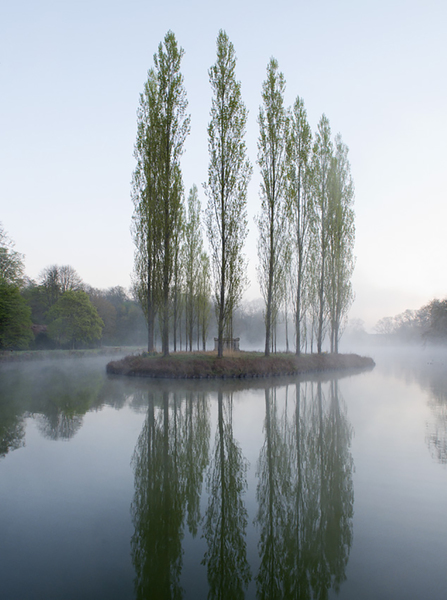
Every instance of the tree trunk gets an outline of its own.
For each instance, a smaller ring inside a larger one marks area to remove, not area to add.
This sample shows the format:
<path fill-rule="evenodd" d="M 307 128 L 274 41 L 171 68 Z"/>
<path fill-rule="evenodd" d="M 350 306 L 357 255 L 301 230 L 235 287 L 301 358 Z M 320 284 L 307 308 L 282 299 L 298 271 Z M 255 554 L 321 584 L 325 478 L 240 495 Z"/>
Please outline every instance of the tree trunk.
<path fill-rule="evenodd" d="M 296 337 L 296 356 L 299 356 L 301 352 L 301 284 L 302 274 L 301 261 L 302 259 L 300 255 L 299 260 L 297 288 L 296 305 L 295 315 Z"/>
<path fill-rule="evenodd" d="M 226 234 L 225 229 L 224 215 L 222 215 L 222 240 L 221 263 L 221 278 L 220 301 L 219 311 L 218 328 L 218 358 L 222 358 L 223 356 L 224 321 L 225 313 L 224 309 L 225 307 L 225 268 L 226 258 L 225 235 Z M 223 212 L 223 200 L 222 202 L 222 214 Z"/>
<path fill-rule="evenodd" d="M 150 267 L 148 267 L 148 273 L 147 296 L 147 313 L 148 335 L 148 352 L 154 352 L 155 349 L 154 344 L 154 309 L 152 300 L 151 287 L 151 278 Z"/>
<path fill-rule="evenodd" d="M 272 305 L 273 283 L 273 232 L 271 226 L 270 239 L 270 248 L 269 271 L 268 288 L 267 297 L 266 320 L 266 329 L 265 352 L 265 356 L 270 356 L 270 350 L 272 322 Z"/>

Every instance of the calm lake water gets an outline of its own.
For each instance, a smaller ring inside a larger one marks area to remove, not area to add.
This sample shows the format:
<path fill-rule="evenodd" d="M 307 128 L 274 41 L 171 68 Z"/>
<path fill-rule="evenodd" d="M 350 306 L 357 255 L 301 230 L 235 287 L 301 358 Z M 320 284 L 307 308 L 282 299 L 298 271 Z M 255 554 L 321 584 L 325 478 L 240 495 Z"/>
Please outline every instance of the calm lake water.
<path fill-rule="evenodd" d="M 82 359 L 0 366 L 0 597 L 6 600 L 219 598 L 232 600 L 240 598 L 445 599 L 447 587 L 447 353 L 436 354 L 427 349 L 416 354 L 371 353 L 378 364 L 373 371 L 299 379 L 255 380 L 252 384 L 212 383 L 189 385 L 106 377 L 106 359 Z"/>

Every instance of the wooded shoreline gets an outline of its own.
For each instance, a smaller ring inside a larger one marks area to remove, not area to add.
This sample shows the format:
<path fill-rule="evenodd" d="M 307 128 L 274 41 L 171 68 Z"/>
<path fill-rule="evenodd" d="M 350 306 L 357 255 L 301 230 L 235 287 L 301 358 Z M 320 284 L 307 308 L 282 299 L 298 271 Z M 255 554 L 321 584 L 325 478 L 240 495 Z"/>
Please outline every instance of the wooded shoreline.
<path fill-rule="evenodd" d="M 261 352 L 241 352 L 225 355 L 221 358 L 217 358 L 217 352 L 198 353 L 177 353 L 164 357 L 159 354 L 152 355 L 145 353 L 139 355 L 129 356 L 117 361 L 110 361 L 105 368 L 108 374 L 163 379 L 237 379 L 281 376 L 328 371 L 371 368 L 376 365 L 371 357 L 364 357 L 354 354 L 304 354 L 299 356 L 289 353 L 282 353 L 266 357 Z"/>

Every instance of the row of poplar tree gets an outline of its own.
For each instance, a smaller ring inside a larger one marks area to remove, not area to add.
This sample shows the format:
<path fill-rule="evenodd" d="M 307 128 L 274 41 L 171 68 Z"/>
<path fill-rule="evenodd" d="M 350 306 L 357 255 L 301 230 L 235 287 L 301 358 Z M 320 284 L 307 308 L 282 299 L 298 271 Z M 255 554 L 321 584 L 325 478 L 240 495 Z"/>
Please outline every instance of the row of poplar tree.
<path fill-rule="evenodd" d="M 223 355 L 225 337 L 232 337 L 233 314 L 247 284 L 247 264 L 243 249 L 248 230 L 247 189 L 252 173 L 245 142 L 247 111 L 241 96 L 241 85 L 235 76 L 236 60 L 234 47 L 224 31 L 220 31 L 217 40 L 217 60 L 209 70 L 212 98 L 208 136 L 209 156 L 208 179 L 204 186 L 207 202 L 204 219 L 210 250 L 210 257 L 205 253 L 201 231 L 201 210 L 196 185 L 190 191 L 185 209 L 180 160 L 190 128 L 185 87 L 180 68 L 183 52 L 172 32 L 168 32 L 159 47 L 140 98 L 132 191 L 134 210 L 132 229 L 135 246 L 135 290 L 144 309 L 148 325 L 148 351 L 154 351 L 156 322 L 160 327 L 163 355 L 169 354 L 169 335 L 173 325 L 173 345 L 176 350 L 181 310 L 185 312 L 187 344 L 192 348 L 193 330 L 205 343 L 209 316 L 209 298 L 213 297 L 217 317 L 218 357 Z M 273 57 L 268 64 L 259 113 L 258 164 L 261 176 L 261 208 L 258 218 L 258 277 L 265 304 L 265 355 L 273 349 L 273 334 L 280 309 L 292 305 L 295 328 L 296 354 L 300 353 L 306 336 L 316 341 L 317 351 L 321 353 L 324 336 L 329 330 L 331 351 L 336 352 L 344 321 L 353 298 L 351 279 L 355 262 L 353 252 L 355 233 L 353 204 L 354 194 L 347 148 L 338 134 L 333 142 L 328 119 L 323 114 L 313 137 L 302 98 L 298 97 L 290 110 L 284 106 L 285 79 Z"/>

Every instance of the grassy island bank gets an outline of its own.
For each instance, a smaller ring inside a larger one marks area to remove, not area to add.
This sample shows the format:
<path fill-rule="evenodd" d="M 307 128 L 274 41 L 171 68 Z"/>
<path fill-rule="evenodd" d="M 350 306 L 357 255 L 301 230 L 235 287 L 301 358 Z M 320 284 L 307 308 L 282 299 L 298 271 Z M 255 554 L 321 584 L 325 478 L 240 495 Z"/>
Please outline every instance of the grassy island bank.
<path fill-rule="evenodd" d="M 216 352 L 198 352 L 196 353 L 176 353 L 166 357 L 144 353 L 140 355 L 128 356 L 120 360 L 109 362 L 106 367 L 107 373 L 121 375 L 141 377 L 180 379 L 249 378 L 292 375 L 333 370 L 370 368 L 376 365 L 372 359 L 354 354 L 304 354 L 298 357 L 289 353 L 281 353 L 266 357 L 262 353 L 252 352 L 241 352 L 228 354 L 218 360 Z"/>

